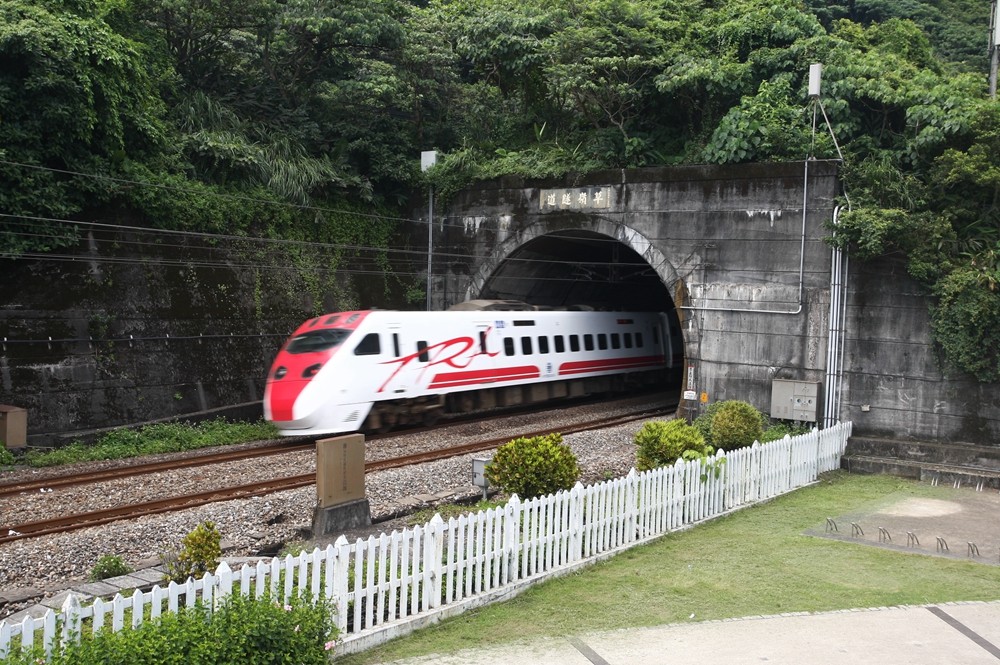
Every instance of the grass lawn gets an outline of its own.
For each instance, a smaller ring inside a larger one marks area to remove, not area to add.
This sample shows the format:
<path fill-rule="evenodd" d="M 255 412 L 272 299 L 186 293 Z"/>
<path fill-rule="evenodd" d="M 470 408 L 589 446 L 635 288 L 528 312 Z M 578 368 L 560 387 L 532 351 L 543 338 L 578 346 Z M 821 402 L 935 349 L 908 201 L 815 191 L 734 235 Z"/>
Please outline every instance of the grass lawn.
<path fill-rule="evenodd" d="M 791 612 L 934 603 L 950 601 L 1000 599 L 1000 567 L 898 551 L 805 535 L 804 530 L 824 528 L 826 517 L 874 509 L 908 497 L 947 498 L 953 490 L 886 476 L 861 476 L 835 472 L 824 476 L 818 484 L 768 502 L 660 539 L 573 574 L 537 586 L 510 601 L 476 610 L 369 651 L 335 659 L 341 665 L 360 665 L 558 635 L 702 620 Z"/>

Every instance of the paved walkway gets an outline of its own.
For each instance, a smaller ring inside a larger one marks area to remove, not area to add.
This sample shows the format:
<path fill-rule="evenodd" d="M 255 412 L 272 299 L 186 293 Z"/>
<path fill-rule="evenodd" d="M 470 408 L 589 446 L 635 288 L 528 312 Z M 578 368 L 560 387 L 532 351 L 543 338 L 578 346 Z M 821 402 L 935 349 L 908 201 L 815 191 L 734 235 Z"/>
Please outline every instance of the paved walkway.
<path fill-rule="evenodd" d="M 997 665 L 1000 661 L 1000 602 L 982 603 L 972 602 L 910 607 L 849 610 L 837 612 L 756 617 L 587 634 L 566 638 L 553 638 L 499 648 L 467 650 L 448 655 L 439 654 L 393 662 L 393 665 L 634 665 L 675 664 L 722 665 L 761 663 L 788 665 L 901 665 L 905 664 L 964 665 Z"/>

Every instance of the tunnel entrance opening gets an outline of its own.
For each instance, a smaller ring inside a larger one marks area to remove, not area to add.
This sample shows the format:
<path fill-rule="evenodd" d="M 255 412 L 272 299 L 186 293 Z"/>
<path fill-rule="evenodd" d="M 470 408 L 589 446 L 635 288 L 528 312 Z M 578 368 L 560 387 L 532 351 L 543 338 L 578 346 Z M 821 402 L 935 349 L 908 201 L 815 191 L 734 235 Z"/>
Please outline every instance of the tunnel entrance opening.
<path fill-rule="evenodd" d="M 679 318 L 670 292 L 655 268 L 633 248 L 618 239 L 596 232 L 574 229 L 549 233 L 532 238 L 512 251 L 486 279 L 477 297 L 481 299 L 521 301 L 540 308 L 565 309 L 588 309 L 612 311 L 653 311 L 666 313 L 672 331 L 673 359 L 664 390 L 680 390 L 684 363 L 684 341 Z"/>

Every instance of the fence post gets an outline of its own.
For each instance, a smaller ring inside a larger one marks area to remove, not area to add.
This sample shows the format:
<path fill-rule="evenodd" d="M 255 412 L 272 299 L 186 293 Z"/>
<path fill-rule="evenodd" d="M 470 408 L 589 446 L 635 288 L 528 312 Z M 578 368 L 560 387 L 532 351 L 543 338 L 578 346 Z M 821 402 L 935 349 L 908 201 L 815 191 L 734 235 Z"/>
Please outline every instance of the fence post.
<path fill-rule="evenodd" d="M 216 596 L 216 603 L 223 600 L 232 593 L 233 579 L 233 573 L 229 565 L 224 561 L 216 568 L 215 579 L 218 585 Z"/>
<path fill-rule="evenodd" d="M 521 569 L 519 564 L 521 545 L 521 513 L 522 509 L 521 502 L 517 494 L 513 494 L 506 504 L 504 512 L 504 545 L 506 554 L 508 558 L 508 566 L 510 573 L 510 582 L 520 579 Z"/>
<path fill-rule="evenodd" d="M 424 544 L 424 561 L 423 566 L 425 577 L 423 588 L 425 609 L 431 609 L 441 606 L 443 569 L 442 564 L 444 545 L 444 523 L 439 513 L 435 513 L 427 526 Z"/>
<path fill-rule="evenodd" d="M 625 493 L 626 509 L 625 532 L 622 539 L 622 544 L 634 542 L 637 538 L 637 529 L 638 509 L 637 494 L 638 474 L 633 466 L 625 478 Z"/>
<path fill-rule="evenodd" d="M 56 628 L 57 622 L 55 612 L 48 610 L 43 617 L 43 647 L 46 659 L 51 659 L 55 644 Z"/>
<path fill-rule="evenodd" d="M 11 626 L 5 621 L 0 621 L 0 659 L 7 658 L 9 651 L 12 634 Z"/>
<path fill-rule="evenodd" d="M 348 596 L 348 573 L 350 554 L 350 543 L 342 534 L 334 543 L 336 550 L 336 557 L 333 563 L 333 596 L 339 633 L 345 637 L 347 630 Z"/>
<path fill-rule="evenodd" d="M 75 593 L 70 593 L 66 599 L 62 607 L 62 612 L 65 618 L 62 634 L 62 642 L 64 646 L 71 643 L 79 644 L 81 637 L 81 608 L 79 599 Z"/>
<path fill-rule="evenodd" d="M 578 480 L 570 492 L 570 515 L 569 519 L 570 541 L 570 545 L 568 555 L 568 563 L 576 562 L 582 559 L 582 538 L 584 527 L 583 517 L 584 487 Z"/>

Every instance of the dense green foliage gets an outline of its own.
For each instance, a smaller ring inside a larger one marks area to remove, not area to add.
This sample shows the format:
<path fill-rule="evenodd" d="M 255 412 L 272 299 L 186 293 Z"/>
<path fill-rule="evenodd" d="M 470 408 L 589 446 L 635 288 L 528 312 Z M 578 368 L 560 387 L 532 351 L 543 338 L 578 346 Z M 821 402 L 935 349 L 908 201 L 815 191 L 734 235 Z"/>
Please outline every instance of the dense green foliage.
<path fill-rule="evenodd" d="M 80 644 L 55 650 L 50 659 L 44 658 L 40 645 L 35 652 L 23 655 L 18 650 L 0 662 L 10 665 L 34 665 L 47 662 L 53 665 L 156 665 L 197 663 L 201 665 L 277 665 L 283 663 L 327 665 L 336 634 L 332 609 L 327 602 L 313 602 L 307 597 L 295 597 L 288 603 L 277 602 L 266 596 L 256 601 L 234 594 L 212 611 L 201 605 L 182 609 L 176 614 L 165 614 L 156 620 L 146 622 L 137 628 L 113 633 L 106 629 L 93 637 L 85 635 Z"/>
<path fill-rule="evenodd" d="M 490 484 L 510 494 L 517 494 L 522 500 L 570 489 L 579 480 L 580 472 L 576 457 L 568 446 L 562 443 L 561 434 L 555 433 L 544 436 L 520 437 L 499 447 L 486 468 L 485 476 Z"/>
<path fill-rule="evenodd" d="M 176 452 L 276 438 L 278 430 L 270 423 L 261 420 L 255 423 L 229 422 L 222 419 L 215 419 L 195 424 L 181 423 L 161 423 L 144 426 L 137 429 L 123 428 L 114 430 L 104 435 L 92 446 L 77 442 L 65 447 L 50 450 L 36 449 L 29 450 L 19 461 L 34 467 L 45 467 L 86 461 L 120 459 L 153 454 Z"/>
<path fill-rule="evenodd" d="M 937 300 L 933 326 L 944 355 L 954 367 L 987 381 L 1000 379 L 1000 348 L 989 326 L 1000 317 L 1000 221 L 995 204 L 1000 178 L 1000 110 L 987 94 L 986 41 L 990 7 L 967 0 L 876 0 L 827 3 L 816 0 L 607 0 L 520 2 L 509 0 L 393 0 L 198 2 L 190 0 L 0 0 L 0 215 L 0 254 L 50 250 L 77 242 L 77 230 L 57 220 L 107 220 L 159 227 L 321 241 L 345 248 L 327 259 L 334 268 L 355 247 L 386 247 L 396 226 L 392 212 L 430 182 L 443 197 L 478 179 L 507 175 L 555 176 L 604 168 L 703 162 L 724 163 L 842 157 L 848 197 L 834 240 L 862 259 L 899 253 L 911 273 Z M 809 65 L 823 63 L 822 110 L 807 94 Z M 420 174 L 418 152 L 433 147 L 442 153 L 437 167 Z"/>
<path fill-rule="evenodd" d="M 680 418 L 668 421 L 647 421 L 635 435 L 637 466 L 638 470 L 643 471 L 675 463 L 679 459 L 690 459 L 694 457 L 706 457 L 714 452 L 712 446 L 708 445 L 699 430 Z"/>

